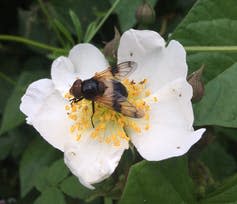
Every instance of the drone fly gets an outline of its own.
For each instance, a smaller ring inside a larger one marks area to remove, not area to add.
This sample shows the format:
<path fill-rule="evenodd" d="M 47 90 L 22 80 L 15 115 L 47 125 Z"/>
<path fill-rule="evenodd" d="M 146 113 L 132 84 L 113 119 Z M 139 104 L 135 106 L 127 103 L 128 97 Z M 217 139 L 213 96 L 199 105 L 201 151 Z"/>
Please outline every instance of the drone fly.
<path fill-rule="evenodd" d="M 125 86 L 120 82 L 129 76 L 130 74 L 134 72 L 137 66 L 137 63 L 132 61 L 126 61 L 112 67 L 110 67 L 101 72 L 95 74 L 92 78 L 82 81 L 81 79 L 77 79 L 73 84 L 69 91 L 74 98 L 70 101 L 74 103 L 83 100 L 81 99 L 86 99 L 92 101 L 92 111 L 91 122 L 94 128 L 93 120 L 93 116 L 95 111 L 95 102 L 102 104 L 107 107 L 126 116 L 134 118 L 140 118 L 144 116 L 144 112 L 142 110 L 138 109 L 132 104 L 127 100 L 128 92 Z"/>

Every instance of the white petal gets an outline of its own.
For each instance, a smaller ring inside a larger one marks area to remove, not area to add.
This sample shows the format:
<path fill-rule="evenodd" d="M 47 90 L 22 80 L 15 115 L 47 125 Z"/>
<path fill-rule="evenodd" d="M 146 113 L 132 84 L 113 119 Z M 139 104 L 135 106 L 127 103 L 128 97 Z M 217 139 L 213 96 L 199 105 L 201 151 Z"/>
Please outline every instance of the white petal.
<path fill-rule="evenodd" d="M 190 148 L 194 144 L 200 139 L 202 135 L 205 131 L 203 128 L 196 131 L 189 130 L 189 131 L 183 129 L 173 128 L 169 126 L 160 125 L 159 127 L 154 126 L 146 133 L 142 136 L 138 135 L 132 139 L 135 146 L 142 157 L 147 160 L 152 161 L 157 161 L 185 154 Z"/>
<path fill-rule="evenodd" d="M 126 58 L 130 57 L 135 59 L 145 55 L 149 52 L 153 52 L 155 50 L 165 47 L 165 42 L 163 38 L 156 32 L 147 30 L 137 30 L 131 29 L 127 31 L 121 36 L 119 47 L 118 50 L 118 57 L 120 61 L 124 58 Z"/>
<path fill-rule="evenodd" d="M 101 71 L 105 69 L 109 66 L 107 61 L 104 56 L 99 49 L 92 45 L 87 43 L 83 43 L 85 44 L 79 44 L 73 47 L 70 52 L 69 54 L 69 58 L 73 64 L 75 68 L 79 78 L 83 80 L 87 79 L 91 77 L 97 72 Z"/>
<path fill-rule="evenodd" d="M 68 139 L 69 135 L 69 129 L 72 122 L 67 118 L 67 114 L 65 110 L 65 106 L 67 102 L 63 99 L 59 92 L 53 89 L 54 86 L 51 80 L 47 79 L 43 79 L 32 83 L 27 89 L 25 95 L 22 97 L 21 102 L 20 109 L 23 113 L 27 115 L 27 119 L 29 123 L 33 125 L 35 128 L 45 140 L 55 147 L 63 151 L 64 145 Z"/>
<path fill-rule="evenodd" d="M 81 183 L 88 188 L 93 189 L 95 188 L 91 184 L 97 183 L 109 177 L 114 171 L 117 166 L 122 155 L 124 150 L 128 148 L 127 142 L 123 142 L 118 148 L 110 144 L 107 144 L 91 138 L 89 132 L 87 134 L 83 134 L 81 139 L 77 142 L 75 141 L 70 143 L 65 146 L 64 159 L 66 164 L 75 176 L 77 176 Z"/>
<path fill-rule="evenodd" d="M 51 68 L 51 76 L 56 89 L 60 91 L 61 92 L 63 96 L 68 92 L 73 83 L 76 79 L 76 71 L 73 65 L 70 60 L 66 57 L 60 56 L 62 57 L 59 57 L 55 60 L 54 61 Z"/>
<path fill-rule="evenodd" d="M 150 97 L 145 99 L 151 106 L 151 112 L 150 114 L 156 124 L 164 124 L 169 125 L 172 127 L 176 126 L 185 128 L 186 129 L 191 129 L 193 124 L 194 117 L 193 112 L 191 100 L 192 96 L 192 88 L 190 84 L 184 79 L 176 79 L 160 89 L 156 92 L 151 95 Z M 154 102 L 154 97 L 158 98 L 158 102 Z"/>
<path fill-rule="evenodd" d="M 172 157 L 181 155 L 187 152 L 191 146 L 199 140 L 205 129 L 201 129 L 194 132 L 192 126 L 193 120 L 193 116 L 192 105 L 190 101 L 192 94 L 192 90 L 189 84 L 183 79 L 178 79 L 157 92 L 156 97 L 158 98 L 158 102 L 150 103 L 151 110 L 150 117 L 150 129 L 147 131 L 143 131 L 141 135 L 134 134 L 130 129 L 129 133 L 132 141 L 138 150 L 142 157 L 148 160 L 156 161 Z"/>
<path fill-rule="evenodd" d="M 30 84 L 27 89 L 26 92 L 21 99 L 20 109 L 27 117 L 27 121 L 30 125 L 32 120 L 33 119 L 38 116 L 37 115 L 37 114 L 45 101 L 54 91 L 54 86 L 51 79 L 40 79 Z"/>
<path fill-rule="evenodd" d="M 131 29 L 123 34 L 121 38 L 120 43 L 118 50 L 118 62 L 126 61 L 130 60 L 134 61 L 138 63 L 138 67 L 136 71 L 132 74 L 130 78 L 139 81 L 143 80 L 144 78 L 148 79 L 151 91 L 153 92 L 160 88 L 171 81 L 177 78 L 186 78 L 187 72 L 186 55 L 185 51 L 183 47 L 179 42 L 172 40 L 166 48 L 165 43 L 162 37 L 157 33 L 153 31 L 138 31 Z"/>

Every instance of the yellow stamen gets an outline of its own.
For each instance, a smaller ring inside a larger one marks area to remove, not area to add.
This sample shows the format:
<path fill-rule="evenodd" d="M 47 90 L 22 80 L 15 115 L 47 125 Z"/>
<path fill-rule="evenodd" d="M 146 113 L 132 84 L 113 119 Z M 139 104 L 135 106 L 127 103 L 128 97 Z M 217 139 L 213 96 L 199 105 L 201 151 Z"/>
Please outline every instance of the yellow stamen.
<path fill-rule="evenodd" d="M 70 106 L 68 105 L 66 105 L 65 107 L 65 111 L 66 109 L 67 111 L 70 110 Z"/>
<path fill-rule="evenodd" d="M 73 97 L 70 93 L 66 93 L 64 97 L 64 98 L 69 99 L 73 98 Z"/>
<path fill-rule="evenodd" d="M 81 139 L 81 135 L 79 134 L 78 134 L 75 139 L 77 140 L 75 141 L 79 141 Z"/>
<path fill-rule="evenodd" d="M 72 133 L 75 132 L 76 128 L 75 124 L 74 126 L 73 124 L 70 128 L 70 132 Z"/>
<path fill-rule="evenodd" d="M 109 136 L 105 138 L 105 142 L 108 144 L 112 143 L 111 142 L 111 138 Z"/>
<path fill-rule="evenodd" d="M 91 105 L 91 101 L 85 100 L 85 99 L 78 102 L 73 103 L 65 105 L 65 109 L 68 113 L 68 118 L 74 122 L 70 128 L 70 133 L 73 134 L 76 141 L 80 141 L 81 137 L 88 134 L 87 132 L 91 129 L 90 137 L 95 140 L 109 144 L 113 145 L 115 147 L 121 146 L 122 141 L 130 142 L 130 138 L 125 132 L 124 128 L 128 128 L 136 133 L 140 133 L 149 129 L 150 127 L 149 122 L 149 118 L 150 107 L 143 99 L 143 98 L 151 95 L 150 89 L 146 89 L 147 79 L 145 79 L 138 83 L 126 79 L 122 82 L 126 88 L 128 92 L 128 101 L 132 104 L 138 109 L 144 111 L 145 115 L 142 119 L 133 119 L 106 107 L 102 104 L 95 103 L 95 111 L 93 121 L 95 128 L 92 128 L 91 118 L 92 110 Z M 146 125 L 141 129 L 139 121 L 142 120 L 146 121 Z M 64 95 L 66 99 L 70 99 L 74 97 L 69 94 Z M 154 101 L 157 101 L 157 97 L 153 97 Z"/>
<path fill-rule="evenodd" d="M 146 98 L 147 97 L 150 96 L 151 93 L 150 90 L 147 90 L 145 93 Z"/>
<path fill-rule="evenodd" d="M 145 130 L 149 130 L 150 126 L 151 125 L 147 124 L 146 123 Z"/>
<path fill-rule="evenodd" d="M 76 112 L 77 108 L 76 105 L 72 104 L 71 109 L 72 112 Z"/>
<path fill-rule="evenodd" d="M 120 146 L 120 141 L 119 140 L 115 140 L 114 142 L 114 146 L 118 146 L 116 147 Z"/>
<path fill-rule="evenodd" d="M 71 114 L 69 114 L 69 118 L 75 121 L 77 120 L 77 115 Z"/>

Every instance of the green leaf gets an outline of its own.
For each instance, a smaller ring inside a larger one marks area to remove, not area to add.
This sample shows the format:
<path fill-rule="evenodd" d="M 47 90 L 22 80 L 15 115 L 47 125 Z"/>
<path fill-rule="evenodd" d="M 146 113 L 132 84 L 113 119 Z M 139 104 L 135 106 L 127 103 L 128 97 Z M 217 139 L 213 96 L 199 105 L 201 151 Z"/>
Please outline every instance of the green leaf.
<path fill-rule="evenodd" d="M 18 159 L 31 139 L 31 135 L 27 135 L 26 137 L 26 131 L 24 130 L 22 131 L 18 129 L 16 129 L 11 131 L 10 131 L 6 134 L 0 137 L 0 160 L 5 159 L 10 153 L 13 158 Z"/>
<path fill-rule="evenodd" d="M 221 127 L 217 126 L 219 127 L 214 127 L 215 131 L 217 134 L 222 136 L 223 137 L 227 137 L 232 140 L 237 141 L 237 130 L 234 128 L 229 128 Z"/>
<path fill-rule="evenodd" d="M 74 26 L 76 32 L 77 38 L 77 43 L 80 43 L 82 39 L 83 34 L 82 31 L 81 24 L 79 19 L 75 13 L 75 11 L 74 13 L 71 9 L 69 12 L 69 14 L 70 16 Z"/>
<path fill-rule="evenodd" d="M 90 38 L 91 40 L 91 35 L 93 34 L 95 30 L 97 25 L 97 21 L 95 21 L 89 24 L 85 33 L 83 41 L 85 42 L 89 42 Z"/>
<path fill-rule="evenodd" d="M 57 151 L 46 143 L 43 139 L 43 138 L 39 137 L 39 138 L 35 140 L 30 144 L 29 145 L 25 151 L 20 162 L 20 178 L 21 192 L 21 196 L 24 197 L 33 187 L 39 174 L 46 167 L 53 161 L 54 161 L 57 156 Z"/>
<path fill-rule="evenodd" d="M 95 20 L 97 17 L 96 13 L 99 12 L 103 11 L 107 11 L 109 8 L 109 3 L 106 1 L 91 0 L 89 1 L 81 1 L 75 0 L 65 1 L 51 0 L 47 5 L 50 12 L 53 18 L 58 19 L 62 24 L 67 25 L 70 30 L 70 31 L 74 33 L 74 29 L 69 13 L 68 15 L 69 10 L 71 10 L 77 15 L 80 20 L 81 26 L 84 31 L 89 24 L 89 23 Z"/>
<path fill-rule="evenodd" d="M 64 163 L 63 159 L 60 159 L 56 161 L 49 167 L 44 167 L 41 171 L 36 180 L 35 185 L 38 190 L 42 192 L 46 190 L 45 189 L 56 186 L 68 176 L 69 172 L 69 171 L 65 164 Z"/>
<path fill-rule="evenodd" d="M 189 70 L 190 74 L 191 73 L 195 71 L 203 65 L 204 65 L 204 74 L 203 79 L 205 83 L 213 79 L 223 72 L 223 70 L 225 70 L 234 64 L 236 60 L 234 56 L 221 53 L 197 53 L 188 56 L 187 61 L 190 69 Z"/>
<path fill-rule="evenodd" d="M 20 76 L 10 97 L 8 98 L 7 103 L 4 110 L 2 122 L 0 130 L 0 135 L 18 126 L 24 122 L 25 118 L 25 116 L 19 111 L 20 100 L 24 93 L 26 89 L 26 88 L 29 84 L 31 82 L 43 75 L 41 71 L 33 71 L 31 72 L 23 72 Z"/>
<path fill-rule="evenodd" d="M 8 77 L 5 73 L 1 72 L 0 73 L 0 85 L 1 83 L 0 90 L 1 95 L 0 100 L 0 113 L 1 115 L 4 111 L 4 108 L 7 102 L 7 100 L 9 96 L 12 91 L 13 87 L 13 83 L 11 81 L 7 81 L 8 79 L 9 78 L 5 79 L 4 77 L 6 76 Z"/>
<path fill-rule="evenodd" d="M 237 0 L 228 0 L 228 2 L 220 0 L 198 0 L 197 2 L 189 12 L 188 14 L 176 29 L 173 33 L 170 38 L 180 41 L 183 45 L 188 46 L 227 46 L 231 46 L 236 45 L 237 28 L 236 1 Z M 193 54 L 188 56 L 188 62 L 191 73 L 192 72 L 199 68 L 203 64 L 205 65 L 204 74 L 204 78 L 206 82 L 212 79 L 234 64 L 237 60 L 237 54 L 230 53 L 226 52 L 227 53 L 199 53 Z"/>
<path fill-rule="evenodd" d="M 55 19 L 54 20 L 53 22 L 57 28 L 61 33 L 68 41 L 69 42 L 71 43 L 71 46 L 75 44 L 70 32 L 69 31 L 59 20 Z"/>
<path fill-rule="evenodd" d="M 237 189 L 237 175 L 235 175 L 225 181 L 221 186 L 219 186 L 217 190 L 211 193 L 204 199 L 199 203 L 204 204 L 236 204 L 237 202 L 237 193 L 236 195 Z"/>
<path fill-rule="evenodd" d="M 129 29 L 135 25 L 136 21 L 136 16 L 135 18 L 136 10 L 142 3 L 142 1 L 140 0 L 128 0 L 130 1 L 125 0 L 121 0 L 115 9 L 116 14 L 117 13 L 119 20 L 121 28 L 121 29 L 123 32 Z M 158 0 L 148 0 L 149 3 L 153 6 L 155 5 Z M 111 4 L 115 2 L 115 0 L 110 0 Z"/>
<path fill-rule="evenodd" d="M 54 162 L 50 167 L 47 174 L 47 179 L 51 185 L 56 185 L 61 182 L 64 178 L 66 178 L 69 173 L 69 171 L 65 164 L 64 163 L 63 159 L 61 159 L 59 160 Z"/>
<path fill-rule="evenodd" d="M 121 199 L 120 204 L 124 204 L 137 203 L 137 204 L 144 203 L 150 204 L 157 203 L 175 204 L 182 203 L 195 203 L 193 193 L 193 185 L 188 173 L 187 161 L 185 157 L 181 157 L 159 162 L 150 162 L 144 161 L 137 164 L 132 167 L 129 174 L 127 183 L 123 194 Z"/>
<path fill-rule="evenodd" d="M 61 183 L 60 188 L 64 193 L 74 198 L 78 198 L 85 199 L 89 198 L 93 193 L 93 191 L 88 189 L 81 185 L 78 179 L 74 176 L 70 176 Z"/>
<path fill-rule="evenodd" d="M 46 190 L 47 188 L 51 187 L 47 179 L 46 180 L 48 172 L 49 168 L 50 167 L 45 166 L 43 167 L 42 167 L 40 171 L 37 175 L 37 179 L 36 177 L 34 184 L 38 191 L 42 192 Z"/>
<path fill-rule="evenodd" d="M 53 203 L 58 204 L 66 204 L 63 193 L 61 191 L 56 188 L 52 188 L 54 187 L 47 189 L 37 198 L 37 200 L 33 203 L 36 204 L 55 204 Z"/>
<path fill-rule="evenodd" d="M 14 141 L 15 137 L 11 136 L 10 137 L 7 135 L 8 136 L 0 137 L 0 160 L 2 160 L 6 158 L 10 152 L 12 148 Z"/>
<path fill-rule="evenodd" d="M 236 104 L 237 94 L 237 83 L 236 79 L 237 73 L 237 62 L 217 77 L 208 83 L 205 88 L 205 95 L 201 101 L 201 102 L 195 105 L 195 112 L 196 118 L 195 125 L 199 126 L 206 125 L 215 125 L 227 127 L 237 127 L 237 108 Z"/>
<path fill-rule="evenodd" d="M 237 28 L 237 24 L 236 5 L 236 0 L 228 0 L 228 4 L 224 1 L 220 0 L 199 0 L 190 11 L 189 13 L 175 31 L 170 38 L 177 39 L 183 43 L 181 44 L 188 45 L 236 45 Z"/>
<path fill-rule="evenodd" d="M 224 147 L 219 144 L 220 143 L 215 142 L 215 143 L 208 145 L 201 154 L 201 158 L 200 158 L 205 164 L 208 167 L 212 174 L 215 179 L 219 179 L 220 180 L 232 174 L 236 171 L 237 164 L 233 156 L 229 154 L 228 153 L 224 148 Z"/>

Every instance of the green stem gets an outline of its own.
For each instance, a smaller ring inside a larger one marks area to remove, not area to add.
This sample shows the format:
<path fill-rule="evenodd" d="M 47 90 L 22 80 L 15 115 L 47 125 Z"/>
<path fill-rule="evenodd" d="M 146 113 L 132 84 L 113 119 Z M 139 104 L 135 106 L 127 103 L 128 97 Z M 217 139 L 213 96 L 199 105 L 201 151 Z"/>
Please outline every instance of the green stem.
<path fill-rule="evenodd" d="M 60 52 L 58 53 L 66 54 L 67 51 L 64 49 L 51 46 L 50 46 L 46 44 L 40 43 L 36 41 L 31 40 L 23 37 L 11 35 L 0 35 L 0 41 L 10 41 L 17 42 L 25 44 L 47 50 L 55 52 Z M 184 47 L 187 52 L 237 52 L 237 46 L 186 46 Z M 95 34 L 95 32 L 91 37 L 89 41 L 92 39 Z M 115 2 L 119 2 L 121 0 L 118 0 Z M 98 25 L 97 29 L 99 27 Z"/>
<path fill-rule="evenodd" d="M 16 85 L 16 82 L 5 74 L 1 72 L 0 73 L 0 78 L 4 79 L 6 81 L 12 85 Z"/>
<path fill-rule="evenodd" d="M 87 42 L 90 42 L 93 38 L 95 35 L 99 30 L 104 23 L 116 7 L 120 1 L 121 0 L 116 0 L 106 14 L 100 22 L 92 34 L 87 40 Z"/>
<path fill-rule="evenodd" d="M 36 47 L 47 50 L 55 52 L 58 52 L 63 54 L 67 53 L 65 52 L 67 51 L 61 48 L 53 47 L 46 44 L 40 43 L 36 41 L 30 40 L 29 39 L 18 36 L 10 35 L 0 35 L 0 41 L 10 41 L 17 42 L 29 45 L 35 47 Z"/>
<path fill-rule="evenodd" d="M 104 204 L 113 204 L 113 200 L 109 197 L 104 197 Z"/>
<path fill-rule="evenodd" d="M 237 52 L 237 46 L 186 46 L 184 47 L 187 52 Z"/>

